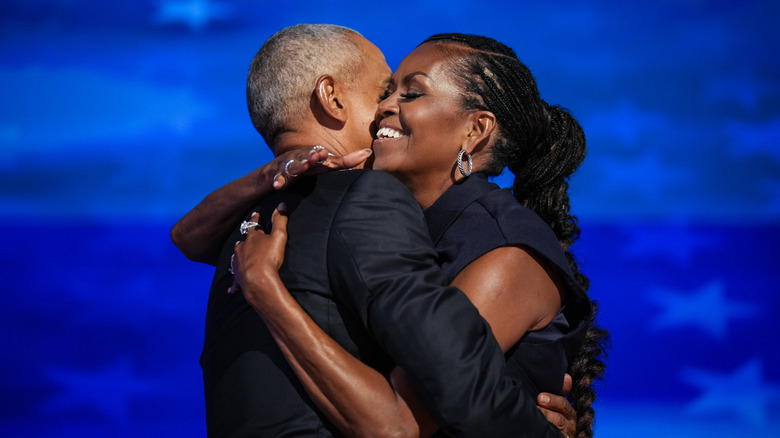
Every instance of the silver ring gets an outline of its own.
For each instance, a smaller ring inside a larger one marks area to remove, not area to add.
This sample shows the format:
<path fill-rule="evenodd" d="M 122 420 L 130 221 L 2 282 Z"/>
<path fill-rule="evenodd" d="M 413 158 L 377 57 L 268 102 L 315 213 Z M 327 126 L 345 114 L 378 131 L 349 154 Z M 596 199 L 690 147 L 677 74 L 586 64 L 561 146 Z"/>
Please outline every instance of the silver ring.
<path fill-rule="evenodd" d="M 316 151 L 322 150 L 325 149 L 323 146 L 319 145 L 314 145 L 316 146 L 313 146 L 310 152 L 310 154 Z M 325 160 L 321 160 L 316 163 L 320 164 L 323 164 Z"/>
<path fill-rule="evenodd" d="M 240 233 L 246 235 L 248 232 L 249 228 L 261 226 L 258 222 L 250 221 L 243 221 L 240 227 Z"/>
<path fill-rule="evenodd" d="M 295 175 L 291 175 L 289 172 L 289 168 L 290 164 L 296 161 L 295 159 L 288 159 L 285 163 L 283 170 L 283 173 L 290 176 L 291 177 L 295 177 Z"/>

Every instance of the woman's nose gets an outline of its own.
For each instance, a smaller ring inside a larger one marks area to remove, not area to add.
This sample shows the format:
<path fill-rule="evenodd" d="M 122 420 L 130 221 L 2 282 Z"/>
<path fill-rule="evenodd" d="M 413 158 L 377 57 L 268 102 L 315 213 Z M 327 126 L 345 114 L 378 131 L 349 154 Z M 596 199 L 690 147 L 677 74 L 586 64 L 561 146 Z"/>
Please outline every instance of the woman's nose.
<path fill-rule="evenodd" d="M 397 107 L 393 94 L 380 102 L 377 108 L 376 115 L 377 118 L 380 119 L 397 113 Z"/>

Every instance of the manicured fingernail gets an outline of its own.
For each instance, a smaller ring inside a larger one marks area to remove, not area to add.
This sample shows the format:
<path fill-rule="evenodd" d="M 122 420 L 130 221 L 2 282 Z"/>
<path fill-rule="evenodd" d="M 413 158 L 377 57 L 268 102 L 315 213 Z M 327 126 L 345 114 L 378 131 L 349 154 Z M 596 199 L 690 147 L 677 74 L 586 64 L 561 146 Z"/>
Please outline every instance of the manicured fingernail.
<path fill-rule="evenodd" d="M 287 213 L 287 207 L 286 203 L 282 202 L 277 206 L 277 210 L 281 213 L 283 214 Z"/>
<path fill-rule="evenodd" d="M 365 152 L 369 155 L 371 155 L 373 152 L 373 150 L 369 148 L 362 150 Z"/>
<path fill-rule="evenodd" d="M 543 403 L 548 403 L 550 400 L 549 396 L 545 395 L 540 395 L 540 401 Z"/>

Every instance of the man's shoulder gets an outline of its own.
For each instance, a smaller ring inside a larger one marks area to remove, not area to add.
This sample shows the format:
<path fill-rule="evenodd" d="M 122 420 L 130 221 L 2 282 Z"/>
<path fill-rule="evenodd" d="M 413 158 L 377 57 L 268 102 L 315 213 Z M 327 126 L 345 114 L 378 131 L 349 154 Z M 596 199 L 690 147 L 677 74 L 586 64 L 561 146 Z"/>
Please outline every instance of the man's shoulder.
<path fill-rule="evenodd" d="M 345 202 L 369 196 L 377 202 L 384 200 L 391 202 L 406 202 L 416 205 L 414 198 L 407 188 L 396 178 L 384 171 L 363 169 L 330 172 L 319 175 L 316 186 L 321 189 L 343 192 Z"/>
<path fill-rule="evenodd" d="M 394 177 L 387 173 L 379 170 L 355 169 L 328 172 L 303 178 L 298 181 L 288 190 L 274 192 L 258 204 L 255 209 L 261 216 L 270 218 L 273 211 L 281 202 L 285 202 L 291 212 L 291 225 L 300 221 L 306 222 L 316 219 L 318 223 L 332 223 L 333 215 L 353 214 L 357 210 L 375 210 L 384 207 L 416 212 L 420 209 L 415 199 L 404 185 Z"/>
<path fill-rule="evenodd" d="M 318 179 L 332 181 L 336 183 L 357 184 L 361 187 L 370 187 L 376 185 L 383 186 L 392 189 L 401 189 L 406 190 L 402 183 L 394 177 L 388 173 L 380 170 L 362 169 L 345 170 L 328 172 L 318 176 Z"/>

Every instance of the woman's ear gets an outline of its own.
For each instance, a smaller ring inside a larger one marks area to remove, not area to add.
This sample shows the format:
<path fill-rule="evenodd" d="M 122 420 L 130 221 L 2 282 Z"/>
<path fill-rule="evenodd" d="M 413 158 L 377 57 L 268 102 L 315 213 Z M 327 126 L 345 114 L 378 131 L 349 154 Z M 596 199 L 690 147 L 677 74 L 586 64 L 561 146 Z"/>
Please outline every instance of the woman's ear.
<path fill-rule="evenodd" d="M 476 111 L 470 115 L 467 136 L 462 146 L 468 153 L 472 154 L 481 150 L 489 144 L 490 138 L 496 127 L 496 119 L 494 114 L 489 111 Z"/>
<path fill-rule="evenodd" d="M 346 123 L 347 117 L 347 113 L 345 109 L 342 94 L 344 90 L 342 86 L 336 82 L 332 76 L 328 75 L 322 75 L 317 80 L 315 88 L 315 94 L 312 100 L 313 108 L 313 112 L 317 117 L 324 116 L 329 119 L 340 124 Z"/>

